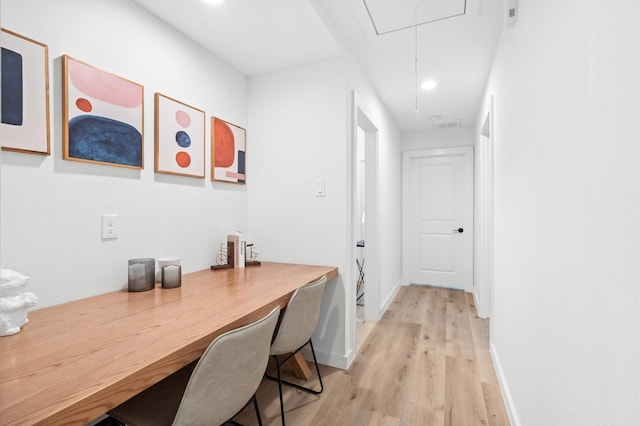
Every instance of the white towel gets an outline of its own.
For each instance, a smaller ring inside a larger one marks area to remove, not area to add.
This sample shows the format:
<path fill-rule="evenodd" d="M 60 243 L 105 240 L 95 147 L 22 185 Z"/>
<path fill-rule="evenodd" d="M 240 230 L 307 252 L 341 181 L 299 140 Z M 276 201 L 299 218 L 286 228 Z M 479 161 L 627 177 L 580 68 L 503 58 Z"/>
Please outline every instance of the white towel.
<path fill-rule="evenodd" d="M 4 296 L 15 295 L 23 292 L 23 288 L 27 285 L 30 278 L 18 272 L 8 269 L 0 269 L 0 296 Z"/>
<path fill-rule="evenodd" d="M 0 336 L 4 336 L 16 334 L 20 331 L 21 327 L 28 323 L 27 313 L 28 309 L 36 304 L 38 300 L 36 294 L 29 292 L 25 292 L 16 295 L 4 296 L 0 297 Z"/>

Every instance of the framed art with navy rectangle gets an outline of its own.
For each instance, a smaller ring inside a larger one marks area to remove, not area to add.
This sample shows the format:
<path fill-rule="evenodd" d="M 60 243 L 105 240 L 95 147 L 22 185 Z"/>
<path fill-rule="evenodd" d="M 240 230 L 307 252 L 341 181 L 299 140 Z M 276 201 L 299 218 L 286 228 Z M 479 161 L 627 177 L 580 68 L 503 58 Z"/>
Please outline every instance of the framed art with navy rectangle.
<path fill-rule="evenodd" d="M 0 90 L 1 98 L 1 145 L 3 150 L 49 155 L 50 151 L 48 50 L 47 45 L 3 28 L 0 33 L 1 57 L 1 86 Z"/>

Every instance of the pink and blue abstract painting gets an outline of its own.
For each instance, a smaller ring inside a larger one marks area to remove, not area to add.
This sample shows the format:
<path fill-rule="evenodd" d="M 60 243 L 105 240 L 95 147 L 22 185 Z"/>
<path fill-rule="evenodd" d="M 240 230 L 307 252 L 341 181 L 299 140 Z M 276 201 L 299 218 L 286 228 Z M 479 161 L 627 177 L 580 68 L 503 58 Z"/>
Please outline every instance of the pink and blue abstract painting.
<path fill-rule="evenodd" d="M 201 178 L 205 177 L 205 112 L 162 94 L 155 93 L 155 172 Z"/>
<path fill-rule="evenodd" d="M 64 55 L 63 59 L 64 113 L 64 159 L 136 168 L 143 168 L 143 86 L 109 73 L 100 70 Z"/>

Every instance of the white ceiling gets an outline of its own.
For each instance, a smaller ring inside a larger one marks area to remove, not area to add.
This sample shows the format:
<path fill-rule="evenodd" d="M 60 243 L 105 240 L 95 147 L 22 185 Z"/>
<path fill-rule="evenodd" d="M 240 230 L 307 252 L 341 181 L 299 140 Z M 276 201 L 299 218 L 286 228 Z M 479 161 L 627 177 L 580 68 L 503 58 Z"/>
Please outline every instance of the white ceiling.
<path fill-rule="evenodd" d="M 440 124 L 461 119 L 463 127 L 474 124 L 495 47 L 503 23 L 503 0 L 227 0 L 221 5 L 209 5 L 200 0 L 133 0 L 244 74 L 250 76 L 350 53 L 355 57 L 377 91 L 401 131 L 412 132 L 433 128 L 432 116 L 441 116 Z M 428 78 L 436 80 L 439 85 L 431 91 L 416 90 L 416 56 L 419 83 Z M 416 113 L 416 94 L 418 94 L 418 108 Z"/>

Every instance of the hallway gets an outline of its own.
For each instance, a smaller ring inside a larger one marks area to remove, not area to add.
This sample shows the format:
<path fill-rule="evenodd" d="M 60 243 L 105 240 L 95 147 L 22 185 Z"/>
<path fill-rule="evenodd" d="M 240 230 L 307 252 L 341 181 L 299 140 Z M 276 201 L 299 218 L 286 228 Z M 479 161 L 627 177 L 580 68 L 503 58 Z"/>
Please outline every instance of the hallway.
<path fill-rule="evenodd" d="M 285 387 L 285 404 L 287 425 L 363 425 L 407 425 L 469 426 L 480 425 L 501 426 L 509 423 L 489 352 L 489 321 L 478 317 L 471 294 L 460 291 L 429 287 L 407 286 L 402 287 L 380 322 L 374 325 L 358 350 L 358 355 L 348 371 L 322 366 L 325 391 L 318 397 Z M 277 384 L 264 379 L 257 394 L 264 425 L 280 425 Z M 247 408 L 235 420 L 247 425 L 257 424 L 252 408 Z"/>

